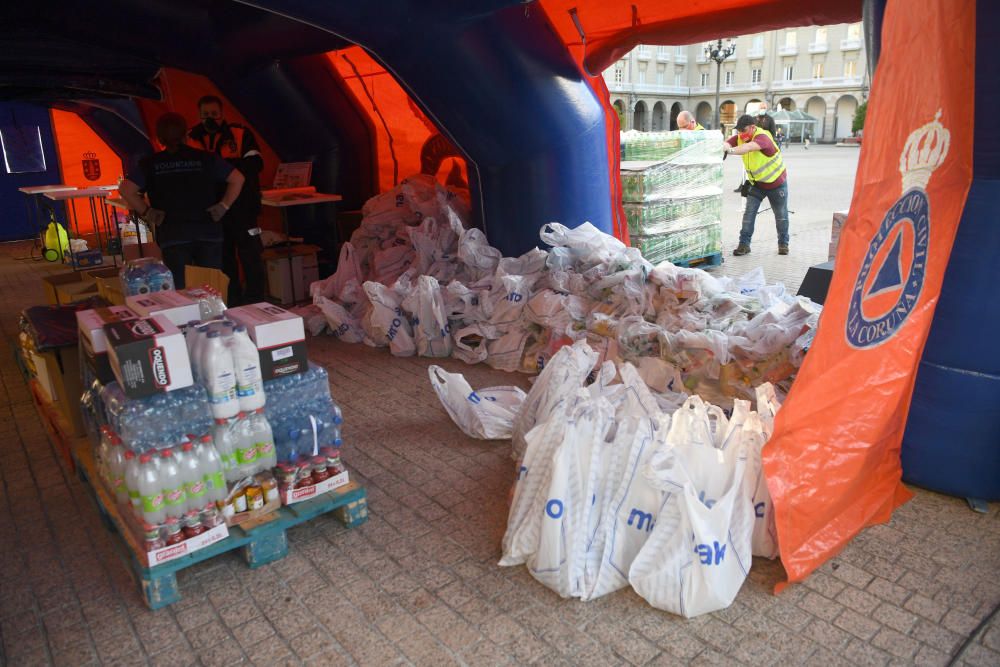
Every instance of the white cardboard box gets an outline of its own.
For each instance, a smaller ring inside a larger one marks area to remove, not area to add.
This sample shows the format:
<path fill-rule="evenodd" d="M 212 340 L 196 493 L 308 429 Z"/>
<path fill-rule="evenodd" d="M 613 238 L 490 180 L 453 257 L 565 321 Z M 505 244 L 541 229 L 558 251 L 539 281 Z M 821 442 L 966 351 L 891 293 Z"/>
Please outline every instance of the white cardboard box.
<path fill-rule="evenodd" d="M 193 384 L 193 380 L 187 348 L 183 334 L 166 316 L 158 314 L 150 318 L 143 318 L 104 325 L 104 329 L 107 340 L 111 367 L 124 393 L 131 398 L 139 398 L 161 392 L 184 388 Z"/>
<path fill-rule="evenodd" d="M 306 353 L 304 322 L 301 317 L 273 304 L 264 302 L 255 304 L 227 309 L 226 314 L 227 318 L 246 326 L 249 334 L 257 347 L 260 356 L 262 377 L 265 381 L 305 371 L 308 364 Z"/>
<path fill-rule="evenodd" d="M 229 534 L 227 526 L 223 523 L 194 537 L 188 538 L 177 544 L 146 552 L 147 564 L 151 568 L 190 554 L 212 544 L 219 542 L 227 538 Z"/>
<path fill-rule="evenodd" d="M 141 317 L 147 318 L 157 314 L 165 316 L 176 326 L 182 326 L 193 320 L 201 320 L 200 307 L 198 302 L 186 296 L 175 291 L 163 291 L 142 295 L 126 296 L 126 305 Z"/>
<path fill-rule="evenodd" d="M 299 488 L 286 489 L 282 496 L 282 504 L 289 505 L 312 499 L 324 493 L 326 493 L 349 483 L 349 473 L 346 469 L 345 471 L 324 481 L 317 484 Z"/>
<path fill-rule="evenodd" d="M 126 306 L 112 306 L 108 307 L 76 312 L 79 334 L 88 342 L 91 350 L 96 354 L 107 353 L 107 343 L 103 327 L 107 324 L 115 322 L 132 320 L 140 317 L 135 312 Z"/>

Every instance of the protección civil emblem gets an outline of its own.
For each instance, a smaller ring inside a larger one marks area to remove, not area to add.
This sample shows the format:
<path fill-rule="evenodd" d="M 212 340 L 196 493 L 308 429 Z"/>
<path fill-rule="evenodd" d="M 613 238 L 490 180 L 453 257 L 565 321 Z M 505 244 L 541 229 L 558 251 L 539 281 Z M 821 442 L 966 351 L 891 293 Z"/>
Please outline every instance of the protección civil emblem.
<path fill-rule="evenodd" d="M 94 152 L 84 152 L 82 161 L 83 173 L 86 179 L 91 181 L 95 181 L 99 179 L 101 175 L 100 163 L 96 153 Z"/>
<path fill-rule="evenodd" d="M 902 194 L 887 212 L 871 240 L 864 260 L 859 270 L 850 301 L 845 333 L 850 346 L 860 349 L 873 348 L 892 338 L 906 320 L 918 301 L 924 281 L 928 256 L 930 217 L 929 202 L 925 188 L 933 173 L 943 162 L 948 152 L 951 133 L 940 124 L 940 109 L 932 122 L 910 133 L 900 157 L 900 171 L 902 175 Z"/>

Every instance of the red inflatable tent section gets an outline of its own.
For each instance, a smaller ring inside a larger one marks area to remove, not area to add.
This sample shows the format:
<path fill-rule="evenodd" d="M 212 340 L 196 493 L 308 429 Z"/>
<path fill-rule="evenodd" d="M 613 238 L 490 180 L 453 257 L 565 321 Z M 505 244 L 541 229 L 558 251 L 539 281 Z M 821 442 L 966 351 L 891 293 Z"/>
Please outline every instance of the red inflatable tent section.
<path fill-rule="evenodd" d="M 75 113 L 52 109 L 50 113 L 62 181 L 66 185 L 83 188 L 114 184 L 123 173 L 123 166 L 120 157 Z M 72 234 L 88 234 L 94 231 L 94 221 L 87 199 L 66 201 L 67 208 L 73 206 L 78 229 L 68 230 Z"/>
<path fill-rule="evenodd" d="M 376 157 L 378 190 L 384 192 L 393 188 L 402 179 L 421 172 L 421 154 L 430 137 L 436 137 L 425 152 L 437 152 L 443 155 L 435 175 L 442 184 L 448 182 L 459 187 L 469 187 L 466 160 L 459 156 L 457 148 L 442 136 L 436 125 L 411 98 L 391 73 L 387 71 L 362 48 L 356 46 L 326 53 L 327 57 L 342 79 L 353 96 L 356 105 L 367 117 L 373 138 L 372 154 Z"/>
<path fill-rule="evenodd" d="M 205 95 L 213 95 L 222 99 L 224 117 L 228 122 L 241 124 L 253 130 L 252 126 L 208 78 L 195 74 L 170 68 L 162 68 L 155 80 L 163 95 L 163 101 L 144 99 L 136 100 L 146 125 L 149 137 L 158 151 L 162 149 L 155 138 L 155 124 L 158 117 L 167 112 L 175 112 L 185 117 L 190 127 L 199 122 L 197 103 L 198 99 Z M 272 183 L 280 159 L 260 134 L 255 132 L 264 164 L 260 179 L 261 187 L 265 189 Z M 281 222 L 277 210 L 265 207 L 261 214 L 261 227 L 276 231 L 281 231 Z"/>

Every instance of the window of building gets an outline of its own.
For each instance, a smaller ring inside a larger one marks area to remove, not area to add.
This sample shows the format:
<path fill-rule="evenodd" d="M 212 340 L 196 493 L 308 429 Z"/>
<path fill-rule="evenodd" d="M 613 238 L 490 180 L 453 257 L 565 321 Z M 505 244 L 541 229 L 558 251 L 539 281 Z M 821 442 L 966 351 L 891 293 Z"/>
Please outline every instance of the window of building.
<path fill-rule="evenodd" d="M 700 86 L 709 86 L 709 72 L 702 72 L 700 75 Z"/>
<path fill-rule="evenodd" d="M 793 30 L 787 30 L 785 33 L 785 47 L 795 47 L 797 44 L 797 31 Z"/>
<path fill-rule="evenodd" d="M 669 55 L 669 47 L 665 46 L 658 46 L 657 49 L 657 55 L 665 57 Z"/>
<path fill-rule="evenodd" d="M 817 45 L 826 44 L 827 42 L 827 27 L 821 27 L 816 29 L 815 36 L 815 40 L 814 40 Z"/>
<path fill-rule="evenodd" d="M 735 71 L 725 71 L 725 85 L 733 85 L 735 81 Z"/>
<path fill-rule="evenodd" d="M 856 77 L 857 66 L 857 62 L 852 60 L 850 61 L 845 61 L 844 66 L 844 76 L 850 78 Z"/>
<path fill-rule="evenodd" d="M 684 82 L 683 79 L 683 72 L 675 72 L 674 81 L 674 85 L 678 87 L 682 87 Z"/>
<path fill-rule="evenodd" d="M 784 80 L 789 81 L 793 79 L 793 65 L 786 65 L 783 69 L 783 76 Z"/>
<path fill-rule="evenodd" d="M 684 46 L 676 46 L 675 49 L 675 54 L 677 55 L 681 55 L 681 56 L 685 55 Z"/>
<path fill-rule="evenodd" d="M 848 26 L 847 35 L 847 39 L 852 40 L 861 40 L 861 23 L 855 23 Z"/>
<path fill-rule="evenodd" d="M 657 72 L 656 81 L 657 85 L 664 85 L 665 81 L 665 67 L 661 65 L 657 67 Z"/>
<path fill-rule="evenodd" d="M 647 69 L 645 64 L 641 64 L 639 67 L 638 78 L 638 83 L 642 84 L 646 84 L 646 79 Z"/>
<path fill-rule="evenodd" d="M 814 63 L 813 68 L 813 79 L 819 79 L 823 78 L 824 74 L 824 64 L 820 62 L 818 63 Z"/>
<path fill-rule="evenodd" d="M 621 84 L 623 81 L 623 69 L 620 63 L 615 66 L 614 71 L 614 82 L 617 84 Z"/>
<path fill-rule="evenodd" d="M 752 83 L 760 83 L 762 79 L 762 70 L 759 68 L 755 68 L 751 70 L 751 79 Z"/>

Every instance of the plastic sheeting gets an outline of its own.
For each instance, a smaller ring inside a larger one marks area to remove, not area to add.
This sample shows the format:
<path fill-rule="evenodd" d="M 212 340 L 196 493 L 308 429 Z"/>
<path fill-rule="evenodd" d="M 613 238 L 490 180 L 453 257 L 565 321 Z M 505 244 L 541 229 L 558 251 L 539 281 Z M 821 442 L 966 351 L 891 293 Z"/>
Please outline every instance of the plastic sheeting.
<path fill-rule="evenodd" d="M 816 338 L 775 426 L 775 433 L 764 451 L 764 465 L 774 503 L 782 561 L 790 581 L 801 581 L 867 525 L 887 521 L 892 510 L 912 495 L 901 483 L 900 449 L 918 362 L 925 344 L 972 175 L 973 106 L 968 102 L 974 75 L 975 0 L 930 0 L 917 4 L 895 1 L 887 5 L 883 49 L 866 124 L 866 135 L 878 138 L 862 152 L 849 217 L 842 233 L 835 270 Z M 955 35 L 964 37 L 956 48 Z"/>

